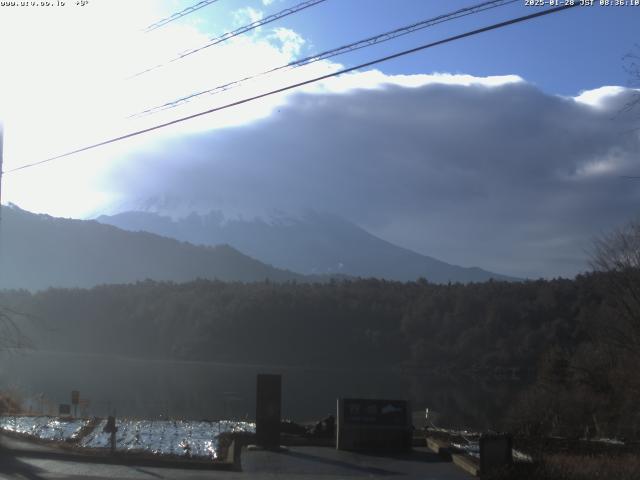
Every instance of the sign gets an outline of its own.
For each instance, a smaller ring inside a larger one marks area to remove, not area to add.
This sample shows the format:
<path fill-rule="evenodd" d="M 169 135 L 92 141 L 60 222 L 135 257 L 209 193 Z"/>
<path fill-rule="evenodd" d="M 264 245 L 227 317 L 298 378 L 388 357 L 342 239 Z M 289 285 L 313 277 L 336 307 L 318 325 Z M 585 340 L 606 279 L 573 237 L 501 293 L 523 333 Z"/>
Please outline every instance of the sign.
<path fill-rule="evenodd" d="M 79 403 L 80 396 L 79 391 L 75 390 L 74 389 L 71 393 L 71 403 L 74 405 L 78 405 Z"/>
<path fill-rule="evenodd" d="M 59 407 L 59 415 L 70 415 L 71 413 L 71 405 L 67 404 L 60 404 Z"/>
<path fill-rule="evenodd" d="M 337 410 L 336 448 L 343 450 L 407 451 L 411 449 L 413 432 L 409 402 L 402 400 L 362 399 L 337 399 Z"/>
<path fill-rule="evenodd" d="M 278 448 L 280 444 L 281 402 L 281 375 L 258 374 L 257 378 L 256 399 L 256 439 L 258 444 L 267 448 Z"/>

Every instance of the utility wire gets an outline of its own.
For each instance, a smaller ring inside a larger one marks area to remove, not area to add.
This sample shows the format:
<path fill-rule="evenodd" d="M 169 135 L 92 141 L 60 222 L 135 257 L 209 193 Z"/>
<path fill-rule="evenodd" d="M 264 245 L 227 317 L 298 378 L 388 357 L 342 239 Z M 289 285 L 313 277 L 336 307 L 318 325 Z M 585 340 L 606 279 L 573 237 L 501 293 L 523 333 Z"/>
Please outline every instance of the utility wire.
<path fill-rule="evenodd" d="M 154 66 L 130 76 L 128 79 L 131 79 L 165 66 L 205 49 L 223 42 L 252 30 L 290 15 L 323 2 L 327 0 L 307 0 L 303 2 L 266 17 L 234 30 L 213 38 L 207 43 L 199 47 L 184 51 L 179 54 L 165 63 Z"/>
<path fill-rule="evenodd" d="M 175 13 L 170 16 L 156 22 L 148 26 L 142 30 L 144 33 L 148 33 L 172 22 L 187 15 L 218 1 L 219 0 L 203 0 L 198 3 L 194 5 L 190 6 L 179 12 Z"/>
<path fill-rule="evenodd" d="M 2 187 L 3 165 L 4 140 L 4 125 L 0 120 L 0 222 L 1 220 L 1 213 Z"/>
<path fill-rule="evenodd" d="M 139 112 L 128 116 L 127 118 L 137 117 L 154 113 L 179 106 L 203 95 L 220 93 L 239 86 L 244 83 L 280 70 L 297 68 L 323 60 L 388 41 L 413 32 L 445 22 L 491 9 L 514 3 L 520 0 L 492 0 L 452 12 L 427 19 L 380 34 L 310 56 L 252 75 L 202 91 L 196 92 L 184 97 Z"/>
<path fill-rule="evenodd" d="M 7 174 L 36 166 L 119 141 L 157 130 L 189 120 L 280 93 L 323 80 L 351 72 L 440 45 L 526 21 L 552 14 L 578 6 L 578 3 L 571 4 L 567 4 L 494 24 L 406 50 L 351 67 L 342 70 L 289 85 L 267 92 L 203 111 L 150 127 L 129 133 L 45 159 L 8 170 L 2 173 Z"/>

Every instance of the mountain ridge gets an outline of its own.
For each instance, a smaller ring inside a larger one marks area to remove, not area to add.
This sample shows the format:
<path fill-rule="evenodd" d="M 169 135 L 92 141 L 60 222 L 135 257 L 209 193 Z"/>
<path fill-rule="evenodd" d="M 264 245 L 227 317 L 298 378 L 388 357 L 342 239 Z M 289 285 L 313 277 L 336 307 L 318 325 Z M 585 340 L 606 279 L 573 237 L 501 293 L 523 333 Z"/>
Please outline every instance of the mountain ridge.
<path fill-rule="evenodd" d="M 314 279 L 265 264 L 242 253 L 228 245 L 199 246 L 147 232 L 131 232 L 91 220 L 66 219 L 31 213 L 14 206 L 2 207 L 2 228 L 0 232 L 0 288 L 38 290 L 54 287 L 71 287 L 86 288 L 102 284 L 129 283 L 148 279 L 181 282 L 199 278 L 246 282 L 269 280 L 276 281 L 310 281 Z"/>
<path fill-rule="evenodd" d="M 357 277 L 374 277 L 400 281 L 412 281 L 422 277 L 435 283 L 459 282 L 463 283 L 485 281 L 490 279 L 515 281 L 519 279 L 491 272 L 478 267 L 464 267 L 453 265 L 393 244 L 336 215 L 309 211 L 300 217 L 273 217 L 270 222 L 258 217 L 251 220 L 240 218 L 228 218 L 220 211 L 212 211 L 207 214 L 191 214 L 179 219 L 153 212 L 128 211 L 113 215 L 97 216 L 96 221 L 131 231 L 150 231 L 161 235 L 196 244 L 209 245 L 226 243 L 260 261 L 306 275 L 315 274 L 341 274 Z"/>

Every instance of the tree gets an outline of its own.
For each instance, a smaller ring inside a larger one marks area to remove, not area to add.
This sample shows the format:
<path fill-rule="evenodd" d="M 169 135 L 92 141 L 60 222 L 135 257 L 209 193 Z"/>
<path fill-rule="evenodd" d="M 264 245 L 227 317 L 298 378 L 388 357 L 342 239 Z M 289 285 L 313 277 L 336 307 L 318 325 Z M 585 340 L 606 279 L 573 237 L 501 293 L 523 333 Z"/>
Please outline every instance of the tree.
<path fill-rule="evenodd" d="M 604 339 L 614 346 L 640 358 L 640 220 L 634 220 L 608 234 L 596 239 L 591 257 L 591 266 L 596 271 L 602 273 L 604 292 L 606 303 L 605 318 L 600 318 L 601 330 Z"/>
<path fill-rule="evenodd" d="M 8 308 L 0 306 L 0 352 L 5 352 L 23 348 L 29 345 L 29 341 L 17 324 L 15 318 L 20 314 Z M 11 412 L 16 412 L 20 410 L 20 403 L 15 394 L 4 391 L 0 393 L 0 414 Z"/>
<path fill-rule="evenodd" d="M 605 385 L 610 391 L 605 393 L 610 402 L 608 410 L 618 412 L 617 419 L 610 419 L 617 424 L 618 431 L 636 435 L 639 427 L 640 414 L 636 400 L 640 394 L 640 219 L 636 219 L 594 241 L 591 263 L 600 278 L 598 284 L 602 290 L 603 305 L 595 319 L 592 351 L 588 355 L 584 355 L 579 365 L 588 378 L 597 378 L 601 386 Z"/>
<path fill-rule="evenodd" d="M 634 50 L 630 52 L 623 57 L 624 65 L 624 69 L 629 76 L 629 86 L 636 89 L 640 88 L 640 45 L 635 45 Z M 631 100 L 627 104 L 624 109 L 626 111 L 632 110 L 640 105 L 640 92 L 636 90 Z"/>
<path fill-rule="evenodd" d="M 15 318 L 26 315 L 24 315 L 9 308 L 8 307 L 0 306 L 0 351 L 4 351 L 24 348 L 30 344 L 29 340 L 18 325 Z"/>

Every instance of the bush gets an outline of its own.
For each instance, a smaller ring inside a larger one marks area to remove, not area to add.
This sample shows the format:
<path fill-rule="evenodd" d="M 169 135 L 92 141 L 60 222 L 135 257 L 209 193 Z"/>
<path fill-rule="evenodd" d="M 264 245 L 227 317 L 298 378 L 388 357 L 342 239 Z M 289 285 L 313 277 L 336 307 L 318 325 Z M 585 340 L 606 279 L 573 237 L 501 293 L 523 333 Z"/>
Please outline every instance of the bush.
<path fill-rule="evenodd" d="M 5 414 L 17 414 L 22 413 L 22 401 L 21 397 L 17 392 L 13 390 L 8 391 L 0 392 L 0 415 Z"/>

